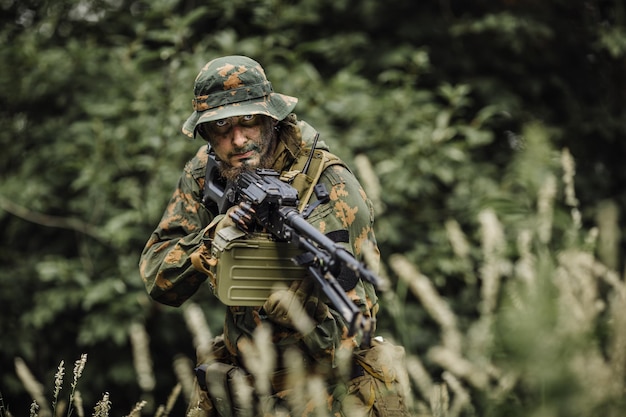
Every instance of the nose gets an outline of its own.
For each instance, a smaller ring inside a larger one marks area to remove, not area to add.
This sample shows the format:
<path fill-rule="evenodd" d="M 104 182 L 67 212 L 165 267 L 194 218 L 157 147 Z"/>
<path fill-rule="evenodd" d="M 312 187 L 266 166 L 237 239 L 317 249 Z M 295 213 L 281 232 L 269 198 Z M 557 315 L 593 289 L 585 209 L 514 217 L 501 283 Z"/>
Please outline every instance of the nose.
<path fill-rule="evenodd" d="M 232 140 L 233 146 L 234 146 L 238 148 L 244 146 L 247 141 L 247 139 L 241 126 L 235 124 L 232 128 Z"/>

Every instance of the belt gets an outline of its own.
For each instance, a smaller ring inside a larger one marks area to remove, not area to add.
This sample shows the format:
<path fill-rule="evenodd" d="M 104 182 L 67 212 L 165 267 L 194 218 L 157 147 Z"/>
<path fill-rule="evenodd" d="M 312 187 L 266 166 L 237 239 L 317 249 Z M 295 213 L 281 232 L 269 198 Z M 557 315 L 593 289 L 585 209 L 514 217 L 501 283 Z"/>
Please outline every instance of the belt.
<path fill-rule="evenodd" d="M 287 379 L 287 373 L 284 369 L 280 371 L 274 372 L 271 382 L 274 390 L 278 392 L 288 388 L 286 385 Z M 202 390 L 207 391 L 206 378 L 206 372 L 208 365 L 202 364 L 194 369 L 196 374 L 197 380 L 199 385 Z M 365 369 L 356 361 L 354 361 L 351 368 L 350 379 L 354 379 L 365 375 L 366 373 Z"/>

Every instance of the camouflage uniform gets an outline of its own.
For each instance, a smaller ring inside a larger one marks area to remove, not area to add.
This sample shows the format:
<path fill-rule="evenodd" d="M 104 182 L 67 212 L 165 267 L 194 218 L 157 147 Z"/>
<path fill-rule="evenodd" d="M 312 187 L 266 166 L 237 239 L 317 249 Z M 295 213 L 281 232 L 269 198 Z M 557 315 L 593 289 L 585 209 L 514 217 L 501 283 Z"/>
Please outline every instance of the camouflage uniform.
<path fill-rule="evenodd" d="M 191 263 L 194 257 L 210 258 L 210 246 L 219 213 L 207 209 L 202 203 L 207 153 L 205 144 L 187 164 L 158 226 L 149 239 L 141 255 L 140 272 L 150 296 L 158 302 L 173 306 L 179 306 L 197 291 L 207 278 L 206 270 Z M 295 347 L 301 353 L 308 375 L 326 375 L 329 414 L 340 416 L 346 414 L 339 409 L 350 388 L 337 370 L 337 359 L 343 350 L 350 353 L 361 345 L 360 335 L 348 336 L 348 330 L 342 317 L 331 307 L 319 302 L 322 297 L 315 290 L 307 291 L 306 306 L 315 305 L 310 311 L 317 325 L 308 335 L 278 324 L 260 313 L 260 307 L 227 307 L 223 338 L 219 338 L 213 351 L 214 359 L 237 366 L 247 374 L 245 357 L 252 349 L 254 332 L 260 325 L 268 325 L 271 330 L 272 341 L 278 353 L 275 374 L 279 375 L 286 364 L 282 362 L 283 353 Z M 194 111 L 183 127 L 183 133 L 194 138 L 197 125 L 204 122 L 242 114 L 265 114 L 278 120 L 289 119 L 299 133 L 297 141 L 280 141 L 274 155 L 273 169 L 279 172 L 287 170 L 314 135 L 314 129 L 291 114 L 296 102 L 295 98 L 273 93 L 259 64 L 245 57 L 226 57 L 207 63 L 196 80 Z M 324 171 L 319 181 L 325 184 L 330 193 L 330 202 L 317 207 L 307 220 L 324 234 L 335 231 L 348 231 L 349 239 L 344 245 L 358 259 L 362 259 L 364 244 L 368 241 L 378 254 L 373 229 L 373 208 L 364 191 L 352 173 L 344 165 L 334 165 Z M 372 284 L 358 280 L 356 285 L 346 293 L 359 307 L 366 317 L 375 317 L 378 307 L 377 296 Z M 284 398 L 290 390 L 274 378 L 270 395 L 274 398 Z M 207 415 L 217 415 L 205 393 L 200 393 L 202 407 Z M 222 83 L 223 92 L 206 91 L 207 84 L 215 84 L 216 80 Z M 371 404 L 364 404 L 364 415 L 375 415 Z M 306 415 L 314 410 L 300 410 L 281 415 Z M 370 400 L 353 398 L 350 402 L 353 406 Z M 214 298 L 207 303 L 220 302 Z M 209 359 L 199 358 L 199 362 Z"/>

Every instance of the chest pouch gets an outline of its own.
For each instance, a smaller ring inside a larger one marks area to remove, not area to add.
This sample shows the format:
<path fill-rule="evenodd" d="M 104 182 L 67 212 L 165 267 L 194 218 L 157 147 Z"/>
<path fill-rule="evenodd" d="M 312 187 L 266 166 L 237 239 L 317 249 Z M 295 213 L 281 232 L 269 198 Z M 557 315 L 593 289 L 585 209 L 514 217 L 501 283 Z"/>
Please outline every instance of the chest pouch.
<path fill-rule="evenodd" d="M 306 269 L 294 263 L 291 259 L 303 252 L 290 243 L 276 241 L 270 233 L 256 233 L 248 235 L 233 226 L 220 230 L 215 236 L 212 245 L 211 254 L 217 261 L 216 265 L 211 267 L 215 277 L 213 292 L 222 303 L 231 306 L 262 306 L 269 295 L 279 289 L 286 289 L 295 280 L 302 280 L 306 275 Z"/>

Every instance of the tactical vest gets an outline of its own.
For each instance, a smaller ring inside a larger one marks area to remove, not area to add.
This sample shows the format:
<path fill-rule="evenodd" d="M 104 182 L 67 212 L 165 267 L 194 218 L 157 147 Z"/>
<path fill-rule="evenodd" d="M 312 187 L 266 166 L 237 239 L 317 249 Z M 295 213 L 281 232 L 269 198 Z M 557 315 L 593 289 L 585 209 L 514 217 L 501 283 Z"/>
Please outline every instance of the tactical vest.
<path fill-rule="evenodd" d="M 297 210 L 303 212 L 313 193 L 314 186 L 317 184 L 324 170 L 333 165 L 340 165 L 348 169 L 344 162 L 337 156 L 329 152 L 319 149 L 313 149 L 313 156 L 309 158 L 311 149 L 305 149 L 294 162 L 291 166 L 289 170 L 282 171 L 280 175 L 281 180 L 288 183 L 297 190 L 300 202 Z M 303 170 L 308 161 L 309 163 L 305 174 Z"/>
<path fill-rule="evenodd" d="M 211 276 L 209 282 L 215 295 L 224 305 L 245 306 L 261 306 L 270 294 L 277 289 L 286 288 L 295 280 L 302 280 L 306 275 L 305 268 L 294 263 L 292 259 L 301 253 L 300 249 L 291 244 L 278 241 L 269 233 L 257 233 L 247 234 L 233 226 L 224 228 L 215 234 L 211 247 L 211 257 L 215 260 L 210 268 Z M 332 153 L 319 149 L 314 149 L 311 157 L 311 149 L 304 149 L 287 170 L 280 172 L 280 180 L 288 183 L 297 190 L 299 199 L 298 209 L 301 213 L 306 210 L 314 191 L 314 187 L 320 179 L 324 170 L 334 165 L 340 165 L 348 169 L 344 162 Z"/>

